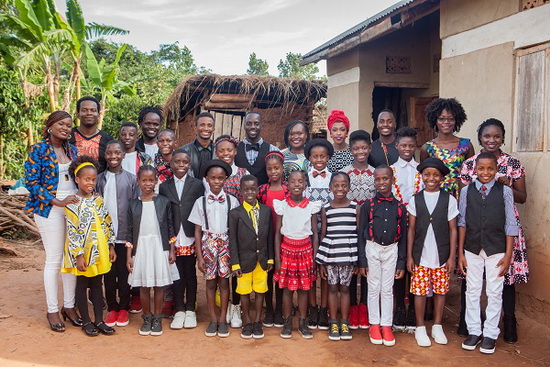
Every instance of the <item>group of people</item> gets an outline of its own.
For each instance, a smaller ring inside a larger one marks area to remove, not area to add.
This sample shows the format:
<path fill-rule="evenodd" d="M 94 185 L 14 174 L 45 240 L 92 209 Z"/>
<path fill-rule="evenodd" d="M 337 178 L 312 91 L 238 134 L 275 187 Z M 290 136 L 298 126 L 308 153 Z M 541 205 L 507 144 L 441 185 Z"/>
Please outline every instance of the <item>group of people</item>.
<path fill-rule="evenodd" d="M 514 284 L 529 281 L 525 241 L 515 204 L 526 201 L 525 173 L 520 161 L 503 152 L 505 128 L 500 120 L 488 119 L 478 127 L 478 139 L 483 151 L 476 155 L 470 140 L 455 135 L 466 120 L 466 112 L 456 99 L 435 99 L 427 108 L 426 119 L 438 136 L 422 145 L 419 164 L 414 160 L 418 142 L 415 130 L 405 126 L 396 131 L 396 118 L 391 110 L 380 111 L 376 127 L 381 137 L 373 142 L 365 130 L 350 131 L 350 122 L 343 111 L 331 111 L 326 124 L 333 143 L 321 138 L 311 139 L 307 123 L 298 120 L 288 123 L 284 132 L 285 149 L 281 150 L 261 138 L 262 119 L 257 111 L 246 114 L 244 124 L 246 136 L 241 142 L 225 134 L 213 141 L 215 118 L 207 111 L 195 116 L 196 139 L 179 149 L 174 131 L 162 128 L 163 116 L 160 108 L 146 107 L 139 112 L 138 123 L 122 123 L 117 141 L 97 128 L 100 104 L 92 97 L 84 97 L 77 102 L 78 127 L 67 112 L 56 111 L 47 118 L 44 139 L 31 147 L 25 166 L 29 208 L 39 228 L 46 253 L 44 280 L 50 329 L 65 332 L 64 320 L 81 327 L 87 335 L 111 334 L 129 323 L 129 312 L 142 312 L 141 335 L 162 335 L 162 316 L 171 318 L 170 329 L 197 328 L 197 267 L 206 282 L 208 317 L 205 336 L 228 337 L 231 328 L 241 328 L 241 338 L 264 338 L 263 327 L 281 327 L 281 338 L 292 338 L 294 314 L 298 315 L 298 332 L 305 338 L 313 338 L 312 329 L 328 330 L 329 340 L 350 340 L 354 329 L 368 329 L 372 344 L 395 345 L 393 330 L 413 329 L 418 345 L 448 344 L 442 325 L 445 298 L 453 271 L 462 279 L 460 320 L 457 333 L 465 338 L 462 348 L 493 354 L 503 309 L 504 341 L 517 342 Z M 484 279 L 488 300 L 483 323 L 481 318 L 480 300 Z M 59 271 L 63 284 L 64 303 L 60 315 L 57 297 Z M 251 314 L 251 293 L 255 293 L 255 313 Z M 88 300 L 93 304 L 94 320 L 89 315 Z M 434 320 L 428 337 L 426 321 Z"/>

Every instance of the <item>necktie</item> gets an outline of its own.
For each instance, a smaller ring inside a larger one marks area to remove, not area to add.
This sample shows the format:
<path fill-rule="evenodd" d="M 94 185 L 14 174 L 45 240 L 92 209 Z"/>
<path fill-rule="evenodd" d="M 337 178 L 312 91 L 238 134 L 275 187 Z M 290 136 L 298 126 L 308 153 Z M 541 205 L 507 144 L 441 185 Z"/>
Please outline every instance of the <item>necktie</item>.
<path fill-rule="evenodd" d="M 312 175 L 315 178 L 319 176 L 323 177 L 321 178 L 326 178 L 327 174 L 326 175 L 326 171 L 323 171 L 325 170 L 318 172 L 320 171 L 313 170 Z"/>
<path fill-rule="evenodd" d="M 208 201 L 211 202 L 216 202 L 216 201 L 220 203 L 220 204 L 224 203 L 226 199 L 225 198 L 224 196 L 216 197 L 212 195 L 209 195 L 208 197 Z"/>
<path fill-rule="evenodd" d="M 487 196 L 487 187 L 484 185 L 483 184 L 480 190 L 480 194 L 481 193 L 483 199 L 485 199 Z"/>
<path fill-rule="evenodd" d="M 250 215 L 252 222 L 254 228 L 256 232 L 257 235 L 258 233 L 258 227 L 259 211 L 257 207 L 252 207 L 251 212 L 250 210 Z"/>
<path fill-rule="evenodd" d="M 259 151 L 260 148 L 259 143 L 255 143 L 251 144 L 247 144 L 245 145 L 246 149 L 246 151 L 255 150 L 255 151 Z"/>
<path fill-rule="evenodd" d="M 387 201 L 392 202 L 394 199 L 391 197 L 382 197 L 378 198 L 379 202 L 383 201 Z"/>

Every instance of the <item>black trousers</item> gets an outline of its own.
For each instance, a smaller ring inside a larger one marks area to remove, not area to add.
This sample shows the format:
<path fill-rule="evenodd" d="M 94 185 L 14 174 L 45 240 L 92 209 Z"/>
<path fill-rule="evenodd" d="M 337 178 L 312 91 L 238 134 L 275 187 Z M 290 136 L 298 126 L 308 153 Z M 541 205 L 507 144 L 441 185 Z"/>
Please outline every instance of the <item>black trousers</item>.
<path fill-rule="evenodd" d="M 406 294 L 408 294 L 409 302 L 409 309 L 414 309 L 414 296 L 409 290 L 411 286 L 407 287 L 407 279 L 410 279 L 410 273 L 406 272 L 405 276 L 400 279 L 395 279 L 394 284 L 394 292 L 396 308 L 401 309 L 405 309 L 405 300 Z"/>
<path fill-rule="evenodd" d="M 189 255 L 185 256 L 176 256 L 176 264 L 180 277 L 180 279 L 174 282 L 172 287 L 175 306 L 175 312 L 182 311 L 194 311 L 196 302 L 197 292 L 196 261 L 195 255 Z"/>
<path fill-rule="evenodd" d="M 76 303 L 84 325 L 92 321 L 91 320 L 88 310 L 87 288 L 90 288 L 90 299 L 93 305 L 95 320 L 96 324 L 103 321 L 103 302 L 102 281 L 103 275 L 98 275 L 94 277 L 78 276 L 77 277 L 75 292 Z"/>
<path fill-rule="evenodd" d="M 128 283 L 128 279 L 129 273 L 126 265 L 127 257 L 127 250 L 124 244 L 115 244 L 115 251 L 117 256 L 116 260 L 112 265 L 111 269 L 104 277 L 106 302 L 107 302 L 108 311 L 114 311 L 129 310 L 130 300 L 130 286 Z M 118 292 L 119 301 L 117 301 L 117 290 Z"/>
<path fill-rule="evenodd" d="M 239 305 L 240 303 L 240 293 L 239 295 L 236 291 L 237 287 L 237 277 L 233 276 L 231 278 L 231 286 L 232 290 L 231 303 L 234 305 Z"/>
<path fill-rule="evenodd" d="M 268 274 L 268 290 L 265 294 L 265 303 L 267 311 L 277 311 L 282 313 L 282 301 L 283 289 L 278 287 L 276 283 L 275 284 L 273 280 L 274 270 L 271 270 Z M 275 309 L 273 306 L 273 293 L 275 289 Z"/>
<path fill-rule="evenodd" d="M 367 279 L 364 277 L 357 274 L 354 274 L 351 279 L 349 294 L 350 292 L 350 305 L 353 306 L 358 305 L 358 301 L 359 302 L 366 305 L 367 303 Z M 358 275 L 360 278 L 360 299 L 358 299 L 357 294 L 357 281 Z"/>

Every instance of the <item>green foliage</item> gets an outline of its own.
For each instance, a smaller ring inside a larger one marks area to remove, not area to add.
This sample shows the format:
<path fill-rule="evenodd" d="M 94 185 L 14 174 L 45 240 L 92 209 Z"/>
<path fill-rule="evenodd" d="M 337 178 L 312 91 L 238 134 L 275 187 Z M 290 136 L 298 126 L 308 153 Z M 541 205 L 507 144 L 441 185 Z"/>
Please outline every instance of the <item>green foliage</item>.
<path fill-rule="evenodd" d="M 287 52 L 285 60 L 280 60 L 278 65 L 279 75 L 281 77 L 289 77 L 307 79 L 317 79 L 316 75 L 319 71 L 318 67 L 314 64 L 310 64 L 303 66 L 300 65 L 301 55 L 300 53 Z"/>
<path fill-rule="evenodd" d="M 257 58 L 256 53 L 254 52 L 249 55 L 249 61 L 248 65 L 247 74 L 252 75 L 269 75 L 268 68 L 269 70 L 269 66 L 268 61 Z"/>

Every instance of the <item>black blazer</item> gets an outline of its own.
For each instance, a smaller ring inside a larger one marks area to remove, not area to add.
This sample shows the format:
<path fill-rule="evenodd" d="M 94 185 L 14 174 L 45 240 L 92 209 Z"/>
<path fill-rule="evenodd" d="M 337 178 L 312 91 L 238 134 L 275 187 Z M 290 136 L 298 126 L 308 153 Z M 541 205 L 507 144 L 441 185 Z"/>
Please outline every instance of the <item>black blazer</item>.
<path fill-rule="evenodd" d="M 159 194 L 169 199 L 171 206 L 173 225 L 173 232 L 177 235 L 179 232 L 181 224 L 183 226 L 184 232 L 187 237 L 194 237 L 195 225 L 187 220 L 197 199 L 204 195 L 204 187 L 201 181 L 188 175 L 187 175 L 185 180 L 184 187 L 181 198 L 178 197 L 174 179 L 170 179 L 160 185 L 159 190 Z"/>
<path fill-rule="evenodd" d="M 229 242 L 231 261 L 232 265 L 240 265 L 242 272 L 247 273 L 252 272 L 259 261 L 261 268 L 267 271 L 267 262 L 274 259 L 274 239 L 271 215 L 271 209 L 260 203 L 259 224 L 259 233 L 257 235 L 253 227 L 251 219 L 242 204 L 229 212 Z"/>
<path fill-rule="evenodd" d="M 162 238 L 163 250 L 166 251 L 170 250 L 170 246 L 169 239 L 175 236 L 173 229 L 171 208 L 170 201 L 165 197 L 161 195 L 153 197 L 154 204 Z M 132 255 L 134 256 L 137 248 L 143 207 L 142 201 L 138 199 L 134 199 L 129 203 L 128 216 L 127 241 L 133 244 Z"/>

